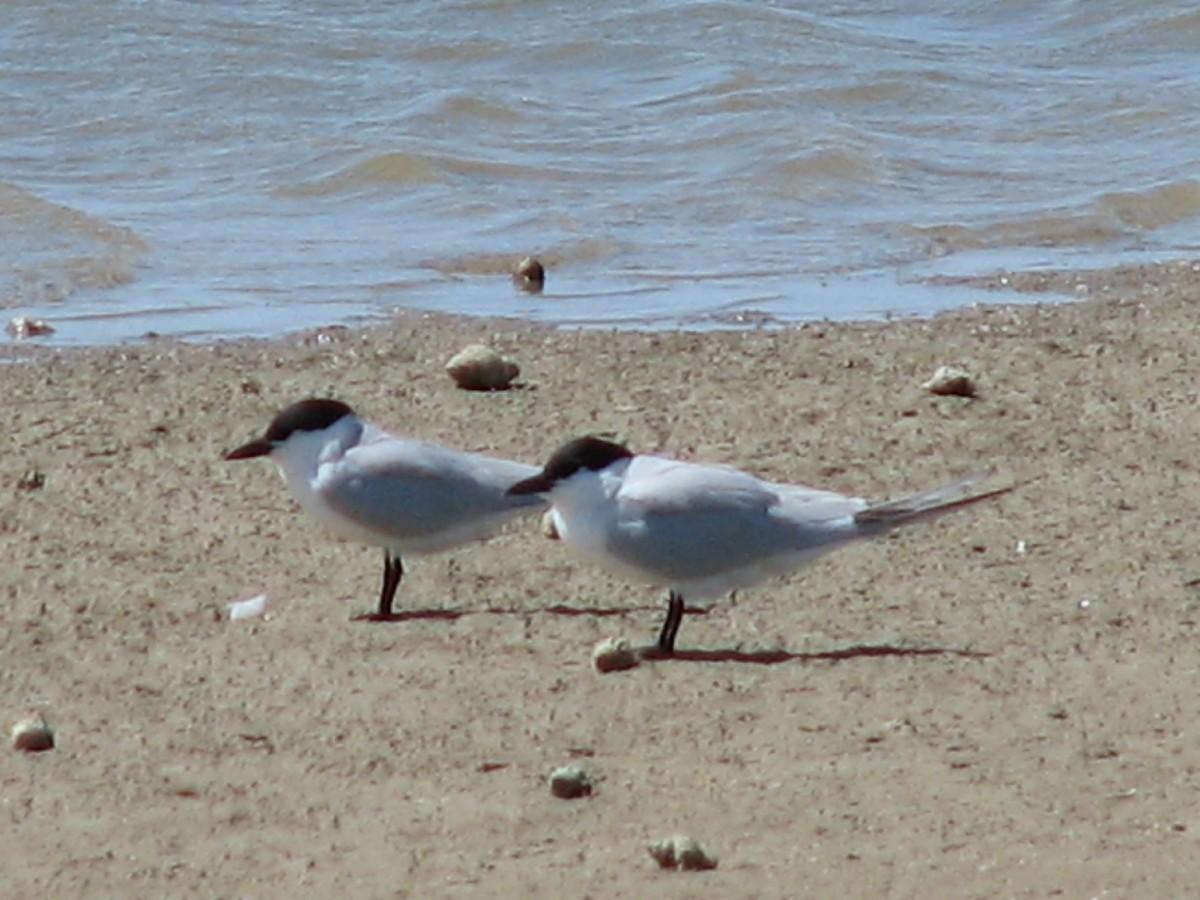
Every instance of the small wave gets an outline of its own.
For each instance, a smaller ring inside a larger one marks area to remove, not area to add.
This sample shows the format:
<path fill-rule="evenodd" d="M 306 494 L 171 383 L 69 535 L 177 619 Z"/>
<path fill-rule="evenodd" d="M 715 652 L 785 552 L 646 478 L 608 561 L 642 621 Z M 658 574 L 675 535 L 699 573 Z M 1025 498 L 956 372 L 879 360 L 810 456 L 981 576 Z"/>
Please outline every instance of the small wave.
<path fill-rule="evenodd" d="M 880 167 L 877 157 L 865 146 L 851 146 L 849 138 L 844 146 L 835 146 L 827 140 L 819 145 L 774 161 L 761 173 L 756 173 L 755 178 L 763 178 L 777 197 L 792 197 L 810 203 L 826 203 L 861 198 L 882 183 L 885 173 Z"/>
<path fill-rule="evenodd" d="M 946 256 L 955 253 L 1011 247 L 1047 247 L 1062 248 L 1103 244 L 1120 239 L 1128 232 L 1110 218 L 1091 215 L 1050 214 L 1033 216 L 1023 220 L 995 222 L 979 226 L 948 224 L 929 226 L 900 226 L 898 235 L 910 237 L 919 247 L 919 255 L 929 257 Z"/>
<path fill-rule="evenodd" d="M 464 91 L 450 91 L 431 99 L 424 109 L 412 116 L 410 126 L 419 130 L 431 125 L 445 128 L 466 127 L 489 127 L 494 124 L 518 121 L 522 115 L 521 104 L 504 102 L 502 93 L 472 93 Z"/>
<path fill-rule="evenodd" d="M 478 252 L 425 260 L 420 266 L 447 276 L 476 276 L 507 275 L 528 252 Z M 611 239 L 597 238 L 583 240 L 536 252 L 536 256 L 548 270 L 599 263 L 617 257 L 623 250 L 619 243 Z"/>
<path fill-rule="evenodd" d="M 1095 204 L 1100 213 L 1111 216 L 1128 228 L 1142 231 L 1168 227 L 1200 216 L 1200 182 L 1193 180 L 1177 182 L 1155 186 L 1143 191 L 1126 191 L 1103 194 Z"/>
<path fill-rule="evenodd" d="M 442 179 L 436 167 L 422 156 L 398 152 L 391 152 L 370 157 L 328 174 L 313 179 L 275 188 L 272 194 L 283 197 L 316 197 L 358 194 L 384 187 L 399 187 L 439 183 Z"/>
<path fill-rule="evenodd" d="M 1020 219 L 997 221 L 977 226 L 952 223 L 924 226 L 898 226 L 898 237 L 909 239 L 921 256 L 938 257 L 954 253 L 1015 247 L 1068 248 L 1092 248 L 1114 243 L 1200 217 L 1200 181 L 1184 180 L 1137 191 L 1123 191 L 1103 194 L 1076 210 L 1057 210 Z"/>
<path fill-rule="evenodd" d="M 131 230 L 92 217 L 83 212 L 44 200 L 10 183 L 0 182 L 0 241 L 5 247 L 4 259 L 0 263 L 0 307 L 11 308 L 63 301 L 80 291 L 109 289 L 133 281 L 138 265 L 148 250 L 147 243 Z"/>

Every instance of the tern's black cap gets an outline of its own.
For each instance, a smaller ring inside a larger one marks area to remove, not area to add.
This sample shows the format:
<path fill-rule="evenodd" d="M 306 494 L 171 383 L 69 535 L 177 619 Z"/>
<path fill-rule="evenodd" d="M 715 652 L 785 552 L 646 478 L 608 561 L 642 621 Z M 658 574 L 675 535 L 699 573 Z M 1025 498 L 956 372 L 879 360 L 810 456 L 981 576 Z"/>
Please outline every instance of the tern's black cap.
<path fill-rule="evenodd" d="M 273 448 L 283 443 L 294 433 L 324 430 L 346 416 L 355 414 L 347 404 L 336 400 L 320 398 L 309 398 L 293 404 L 282 411 L 272 420 L 262 438 L 250 442 L 232 451 L 226 456 L 226 460 L 237 460 L 257 457 L 269 454 Z"/>
<path fill-rule="evenodd" d="M 557 449 L 551 456 L 541 473 L 518 483 L 508 490 L 509 494 L 545 493 L 553 489 L 556 483 L 568 478 L 581 470 L 600 471 L 618 460 L 632 458 L 634 454 L 624 445 L 598 436 L 586 436 L 571 440 Z"/>

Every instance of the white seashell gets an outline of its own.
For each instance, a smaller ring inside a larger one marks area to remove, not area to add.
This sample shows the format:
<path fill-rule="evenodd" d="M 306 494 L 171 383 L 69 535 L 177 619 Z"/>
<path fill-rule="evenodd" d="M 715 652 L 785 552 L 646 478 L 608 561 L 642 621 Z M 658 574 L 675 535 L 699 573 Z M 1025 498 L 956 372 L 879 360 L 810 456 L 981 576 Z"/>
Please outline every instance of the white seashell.
<path fill-rule="evenodd" d="M 254 597 L 239 601 L 228 603 L 229 616 L 230 620 L 264 617 L 270 607 L 267 594 L 261 594 Z"/>
<path fill-rule="evenodd" d="M 962 369 L 944 365 L 937 368 L 931 378 L 923 384 L 922 388 L 934 394 L 974 397 L 976 393 L 976 387 L 970 374 Z"/>
<path fill-rule="evenodd" d="M 548 510 L 543 516 L 541 522 L 541 532 L 547 539 L 556 541 L 561 539 L 555 522 L 553 512 Z"/>
<path fill-rule="evenodd" d="M 716 856 L 709 853 L 695 839 L 685 836 L 676 836 L 651 843 L 647 848 L 650 855 L 661 868 L 694 871 L 708 870 L 717 868 L 718 860 Z"/>
<path fill-rule="evenodd" d="M 520 373 L 519 366 L 503 357 L 496 351 L 483 345 L 475 344 L 465 348 L 451 358 L 444 367 L 460 388 L 467 390 L 506 390 Z"/>
<path fill-rule="evenodd" d="M 52 334 L 56 331 L 53 326 L 43 320 L 35 319 L 25 316 L 17 316 L 10 321 L 7 328 L 8 333 L 18 339 L 23 339 Z"/>
<path fill-rule="evenodd" d="M 637 667 L 640 662 L 638 655 L 623 638 L 609 638 L 599 642 L 593 649 L 592 660 L 597 671 L 604 673 L 627 670 Z"/>
<path fill-rule="evenodd" d="M 549 779 L 550 790 L 553 795 L 561 799 L 575 799 L 590 795 L 592 791 L 592 785 L 589 777 L 584 770 L 576 766 L 565 766 L 557 769 L 552 772 Z"/>
<path fill-rule="evenodd" d="M 27 752 L 38 752 L 50 750 L 55 746 L 54 732 L 41 713 L 37 712 L 32 712 L 14 725 L 11 732 L 12 745 L 15 749 Z"/>

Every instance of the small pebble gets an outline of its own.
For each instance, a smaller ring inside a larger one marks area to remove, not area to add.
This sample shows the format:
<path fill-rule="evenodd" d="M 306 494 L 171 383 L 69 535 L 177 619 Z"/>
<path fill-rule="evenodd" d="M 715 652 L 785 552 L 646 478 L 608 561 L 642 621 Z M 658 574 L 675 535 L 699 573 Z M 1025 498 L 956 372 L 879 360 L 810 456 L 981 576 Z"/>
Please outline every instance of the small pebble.
<path fill-rule="evenodd" d="M 491 391 L 508 389 L 520 372 L 519 366 L 503 357 L 496 351 L 483 345 L 475 344 L 465 348 L 451 358 L 446 365 L 446 370 L 460 388 L 467 390 Z"/>
<path fill-rule="evenodd" d="M 525 257 L 515 267 L 512 276 L 513 283 L 520 290 L 532 293 L 539 293 L 543 291 L 545 280 L 545 271 L 543 266 L 537 259 L 530 257 Z"/>
<path fill-rule="evenodd" d="M 55 746 L 54 732 L 41 713 L 32 712 L 13 726 L 11 733 L 11 738 L 14 749 L 27 752 L 38 752 L 50 750 Z"/>
<path fill-rule="evenodd" d="M 53 326 L 43 320 L 35 319 L 25 316 L 17 316 L 10 321 L 7 328 L 9 334 L 18 339 L 24 339 L 52 334 L 56 331 Z"/>
<path fill-rule="evenodd" d="M 676 836 L 651 843 L 647 848 L 649 853 L 661 868 L 674 870 L 695 871 L 709 870 L 717 868 L 718 860 L 716 856 L 709 853 L 695 839 L 685 836 Z"/>
<path fill-rule="evenodd" d="M 551 792 L 555 797 L 562 799 L 577 799 L 581 797 L 589 796 L 592 792 L 592 785 L 589 777 L 584 770 L 576 766 L 565 766 L 557 769 L 550 774 L 549 784 Z"/>
<path fill-rule="evenodd" d="M 640 661 L 637 654 L 624 639 L 616 638 L 608 638 L 598 643 L 595 647 L 592 654 L 592 661 L 597 671 L 604 673 L 627 670 L 637 667 Z"/>
<path fill-rule="evenodd" d="M 922 388 L 936 395 L 948 395 L 970 397 L 976 396 L 976 387 L 972 378 L 965 370 L 949 366 L 939 366 L 931 378 L 923 384 Z"/>

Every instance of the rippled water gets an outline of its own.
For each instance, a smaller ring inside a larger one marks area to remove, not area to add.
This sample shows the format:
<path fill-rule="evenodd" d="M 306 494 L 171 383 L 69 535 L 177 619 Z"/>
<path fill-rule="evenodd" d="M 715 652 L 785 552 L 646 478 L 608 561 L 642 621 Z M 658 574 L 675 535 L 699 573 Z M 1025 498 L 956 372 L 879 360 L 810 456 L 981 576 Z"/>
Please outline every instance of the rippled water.
<path fill-rule="evenodd" d="M 55 321 L 61 342 L 111 341 L 152 331 L 197 336 L 261 334 L 382 313 L 396 306 L 520 315 L 555 322 L 690 323 L 735 319 L 746 310 L 783 320 L 928 312 L 981 299 L 968 291 L 926 284 L 930 275 L 1037 266 L 1085 266 L 1194 253 L 1200 202 L 1196 136 L 1200 131 L 1200 10 L 1129 0 L 764 4 L 659 0 L 602 4 L 492 0 L 449 2 L 103 2 L 76 4 L 0 1 L 0 306 Z M 526 252 L 548 264 L 548 290 L 538 298 L 514 291 L 506 272 Z"/>

